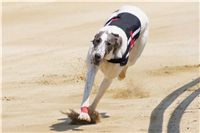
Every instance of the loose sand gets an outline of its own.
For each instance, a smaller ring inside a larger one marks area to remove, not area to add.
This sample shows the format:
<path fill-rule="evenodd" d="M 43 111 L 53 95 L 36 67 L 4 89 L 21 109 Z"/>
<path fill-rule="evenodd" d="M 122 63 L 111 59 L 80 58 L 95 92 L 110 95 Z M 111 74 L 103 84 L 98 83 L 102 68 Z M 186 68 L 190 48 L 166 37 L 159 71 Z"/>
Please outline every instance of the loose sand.
<path fill-rule="evenodd" d="M 101 122 L 93 125 L 69 125 L 70 119 L 60 111 L 66 111 L 71 108 L 78 111 L 82 95 L 86 70 L 84 62 L 90 42 L 97 31 L 104 23 L 107 17 L 115 10 L 125 4 L 123 3 L 23 3 L 3 3 L 3 91 L 1 100 L 3 107 L 3 112 L 2 116 L 3 124 L 3 132 L 7 133 L 12 132 L 49 132 L 72 131 L 93 132 L 134 133 L 147 132 L 152 133 L 164 131 L 168 131 L 173 132 L 179 130 L 183 133 L 195 133 L 199 132 L 199 97 L 198 84 L 194 83 L 184 86 L 199 76 L 199 37 L 198 3 L 126 3 L 127 4 L 138 6 L 144 10 L 150 19 L 150 33 L 149 40 L 142 55 L 135 65 L 128 70 L 126 79 L 122 81 L 115 80 L 107 91 L 100 103 L 97 110 L 101 115 Z M 97 90 L 99 84 L 102 79 L 102 75 L 100 71 L 96 78 L 91 100 L 93 99 Z"/>

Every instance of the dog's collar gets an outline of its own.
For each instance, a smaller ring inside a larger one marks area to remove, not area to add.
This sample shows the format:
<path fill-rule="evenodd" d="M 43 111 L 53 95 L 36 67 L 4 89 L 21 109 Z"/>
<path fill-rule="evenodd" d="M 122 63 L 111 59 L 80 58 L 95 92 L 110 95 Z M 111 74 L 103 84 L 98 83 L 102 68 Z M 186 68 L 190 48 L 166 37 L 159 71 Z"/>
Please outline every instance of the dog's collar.
<path fill-rule="evenodd" d="M 126 58 L 120 58 L 107 60 L 108 62 L 116 64 L 120 64 L 120 66 L 125 66 L 126 65 L 128 61 L 128 57 Z"/>

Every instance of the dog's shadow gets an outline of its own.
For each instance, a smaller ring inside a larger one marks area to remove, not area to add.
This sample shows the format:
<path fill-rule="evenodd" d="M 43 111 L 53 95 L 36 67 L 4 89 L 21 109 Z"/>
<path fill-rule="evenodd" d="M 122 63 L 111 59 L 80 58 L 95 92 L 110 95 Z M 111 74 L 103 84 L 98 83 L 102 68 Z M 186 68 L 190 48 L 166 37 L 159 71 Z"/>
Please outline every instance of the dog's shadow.
<path fill-rule="evenodd" d="M 61 131 L 59 132 L 63 131 L 67 131 L 69 130 L 76 131 L 83 131 L 83 129 L 79 129 L 79 127 L 84 126 L 90 125 L 92 124 L 77 125 L 75 125 L 71 124 L 71 119 L 69 118 L 60 118 L 62 119 L 58 119 L 58 121 L 62 121 L 61 122 L 54 124 L 50 126 L 50 129 L 54 131 Z M 100 114 L 101 118 L 108 118 L 111 116 L 107 115 L 107 113 L 103 112 L 101 113 Z"/>

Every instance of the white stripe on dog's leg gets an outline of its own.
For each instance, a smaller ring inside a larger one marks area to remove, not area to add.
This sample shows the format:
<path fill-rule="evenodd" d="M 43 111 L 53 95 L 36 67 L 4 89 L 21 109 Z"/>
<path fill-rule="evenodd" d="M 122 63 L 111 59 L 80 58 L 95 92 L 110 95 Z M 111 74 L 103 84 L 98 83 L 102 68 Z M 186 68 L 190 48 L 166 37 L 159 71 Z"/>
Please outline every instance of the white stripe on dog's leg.
<path fill-rule="evenodd" d="M 112 79 L 110 79 L 104 78 L 101 84 L 98 92 L 91 106 L 90 107 L 91 110 L 95 110 L 97 106 L 98 103 L 104 94 L 106 90 L 110 85 L 112 83 Z"/>
<path fill-rule="evenodd" d="M 81 107 L 87 106 L 86 107 L 90 106 L 89 105 L 89 96 L 91 92 L 92 87 L 96 73 L 97 73 L 97 69 L 98 69 L 95 65 L 91 64 L 92 65 L 89 65 L 87 74 L 85 87 L 84 89 L 84 93 L 81 105 Z"/>

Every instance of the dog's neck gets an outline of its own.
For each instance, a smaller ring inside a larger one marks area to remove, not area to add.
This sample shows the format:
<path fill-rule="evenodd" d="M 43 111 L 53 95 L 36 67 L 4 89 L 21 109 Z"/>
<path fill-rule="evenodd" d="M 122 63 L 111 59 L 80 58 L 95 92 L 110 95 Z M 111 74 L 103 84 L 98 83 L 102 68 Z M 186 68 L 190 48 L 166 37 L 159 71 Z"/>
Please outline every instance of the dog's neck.
<path fill-rule="evenodd" d="M 110 52 L 111 53 L 107 55 L 106 59 L 108 60 L 116 58 L 122 58 L 122 57 L 124 54 L 127 48 L 128 43 L 127 42 L 127 37 L 124 31 L 118 27 L 116 26 L 106 26 L 102 28 L 101 27 L 100 31 L 105 31 L 109 33 L 120 34 L 118 35 L 122 37 L 122 44 L 120 48 L 116 53 L 115 55 Z"/>

